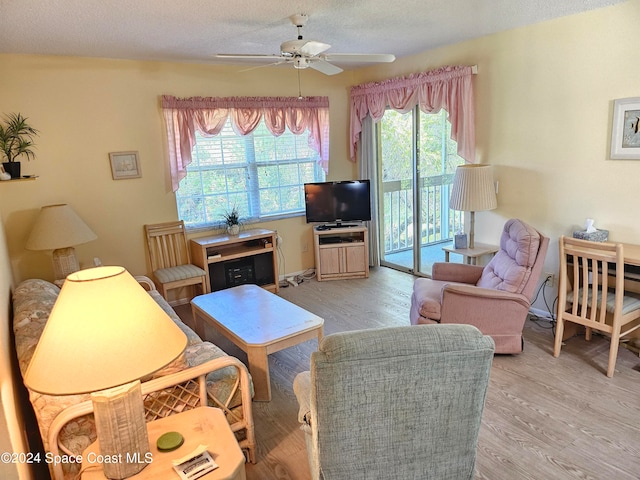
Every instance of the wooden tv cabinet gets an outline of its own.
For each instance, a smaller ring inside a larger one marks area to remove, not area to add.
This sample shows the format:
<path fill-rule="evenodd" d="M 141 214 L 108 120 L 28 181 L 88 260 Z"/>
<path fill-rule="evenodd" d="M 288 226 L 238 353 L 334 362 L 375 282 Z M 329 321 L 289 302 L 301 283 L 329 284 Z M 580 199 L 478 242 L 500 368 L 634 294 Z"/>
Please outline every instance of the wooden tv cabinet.
<path fill-rule="evenodd" d="M 204 269 L 207 273 L 206 281 L 209 293 L 245 283 L 254 283 L 274 293 L 279 293 L 279 281 L 277 259 L 276 231 L 263 229 L 251 229 L 240 232 L 236 237 L 227 234 L 191 239 L 190 244 L 192 263 Z"/>
<path fill-rule="evenodd" d="M 367 278 L 369 274 L 368 234 L 365 225 L 355 227 L 335 227 L 325 230 L 319 230 L 317 226 L 313 228 L 316 275 L 318 281 L 357 278 Z"/>

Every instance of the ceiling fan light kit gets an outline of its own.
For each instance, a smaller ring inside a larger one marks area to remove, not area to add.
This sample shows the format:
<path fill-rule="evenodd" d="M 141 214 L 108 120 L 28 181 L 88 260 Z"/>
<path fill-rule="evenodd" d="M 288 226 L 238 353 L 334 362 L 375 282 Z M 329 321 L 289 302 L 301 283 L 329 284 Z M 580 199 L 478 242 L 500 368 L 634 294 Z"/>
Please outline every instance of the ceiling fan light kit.
<path fill-rule="evenodd" d="M 334 75 L 340 73 L 344 70 L 331 62 L 379 63 L 386 63 L 395 61 L 395 56 L 391 54 L 343 54 L 337 53 L 329 54 L 323 53 L 332 47 L 329 44 L 312 40 L 304 40 L 301 29 L 305 26 L 308 20 L 308 16 L 304 14 L 296 14 L 289 17 L 292 23 L 298 30 L 298 35 L 297 39 L 283 42 L 280 46 L 280 55 L 254 54 L 216 54 L 215 58 L 234 59 L 241 61 L 254 60 L 262 60 L 270 62 L 267 66 L 279 65 L 283 63 L 292 63 L 296 70 L 311 68 L 327 75 Z"/>

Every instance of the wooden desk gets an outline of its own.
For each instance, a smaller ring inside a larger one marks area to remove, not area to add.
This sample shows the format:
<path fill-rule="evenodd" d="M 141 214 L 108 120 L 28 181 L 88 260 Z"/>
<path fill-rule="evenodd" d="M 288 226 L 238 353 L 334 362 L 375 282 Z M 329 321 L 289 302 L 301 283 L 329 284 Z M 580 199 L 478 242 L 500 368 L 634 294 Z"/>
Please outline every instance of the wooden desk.
<path fill-rule="evenodd" d="M 640 245 L 623 243 L 624 260 L 625 264 L 633 265 L 636 266 L 640 266 Z"/>
<path fill-rule="evenodd" d="M 246 480 L 244 464 L 245 458 L 223 413 L 220 409 L 208 407 L 201 407 L 150 422 L 147 425 L 152 461 L 139 473 L 129 478 L 133 480 L 152 479 L 179 479 L 178 475 L 172 467 L 172 460 L 180 458 L 195 450 L 201 444 L 207 445 L 210 454 L 219 467 L 201 478 L 205 480 Z M 83 453 L 81 480 L 97 479 L 102 480 L 106 478 L 102 471 L 102 464 L 95 461 L 99 456 L 99 447 L 98 442 L 94 442 Z M 184 445 L 171 452 L 159 452 L 156 446 L 157 439 L 163 434 L 170 431 L 178 431 L 184 436 Z"/>
<path fill-rule="evenodd" d="M 640 245 L 623 243 L 624 262 L 625 266 L 640 267 Z M 634 268 L 635 272 L 630 272 L 625 270 L 625 290 L 633 293 L 640 294 L 640 268 Z"/>
<path fill-rule="evenodd" d="M 623 247 L 623 253 L 625 266 L 638 267 L 636 272 L 628 272 L 625 268 L 624 277 L 624 287 L 626 291 L 636 294 L 640 294 L 640 245 L 634 244 L 622 243 Z M 584 329 L 583 327 L 571 322 L 566 322 L 563 337 L 563 341 L 574 336 Z M 629 334 L 629 338 L 634 338 L 640 336 L 640 331 Z M 615 278 L 610 278 L 610 282 L 615 282 Z M 616 242 L 606 242 L 609 243 L 618 243 Z"/>
<path fill-rule="evenodd" d="M 485 255 L 494 255 L 499 249 L 499 247 L 495 245 L 484 244 L 480 243 L 475 243 L 473 248 L 456 248 L 452 245 L 442 248 L 445 253 L 445 262 L 449 262 L 449 257 L 450 253 L 458 254 L 463 256 L 466 264 L 477 265 L 477 259 Z"/>

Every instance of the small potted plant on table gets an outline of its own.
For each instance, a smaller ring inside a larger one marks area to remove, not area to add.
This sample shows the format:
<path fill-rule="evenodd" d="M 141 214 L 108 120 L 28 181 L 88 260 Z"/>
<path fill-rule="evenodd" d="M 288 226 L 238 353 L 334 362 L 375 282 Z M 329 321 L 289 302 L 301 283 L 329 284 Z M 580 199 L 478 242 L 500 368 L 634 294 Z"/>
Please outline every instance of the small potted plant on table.
<path fill-rule="evenodd" d="M 3 163 L 4 170 L 11 175 L 12 178 L 20 178 L 21 174 L 21 164 L 16 159 L 23 155 L 29 160 L 35 156 L 31 149 L 34 145 L 33 138 L 38 135 L 38 131 L 29 125 L 26 118 L 19 113 L 12 113 L 4 116 L 4 123 L 0 125 L 0 151 L 7 161 Z"/>
<path fill-rule="evenodd" d="M 240 218 L 239 213 L 236 207 L 232 207 L 234 208 L 230 211 L 226 212 L 223 216 L 224 218 L 224 222 L 227 227 L 227 231 L 229 235 L 234 235 L 234 236 L 239 234 L 240 226 Z"/>

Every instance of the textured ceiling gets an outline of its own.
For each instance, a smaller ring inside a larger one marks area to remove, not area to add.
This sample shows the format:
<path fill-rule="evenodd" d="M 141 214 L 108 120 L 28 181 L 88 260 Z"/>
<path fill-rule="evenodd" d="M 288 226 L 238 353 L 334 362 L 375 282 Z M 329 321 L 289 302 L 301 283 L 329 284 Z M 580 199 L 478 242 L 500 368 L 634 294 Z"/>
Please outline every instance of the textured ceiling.
<path fill-rule="evenodd" d="M 297 13 L 309 14 L 309 21 L 303 32 L 305 39 L 321 41 L 332 45 L 328 53 L 389 53 L 402 57 L 437 47 L 509 29 L 618 3 L 624 0 L 394 0 L 199 0 L 0 0 L 0 53 L 60 55 L 148 60 L 162 60 L 207 63 L 231 63 L 211 57 L 217 53 L 245 53 L 278 54 L 280 42 L 296 38 L 297 32 L 287 17 Z"/>

